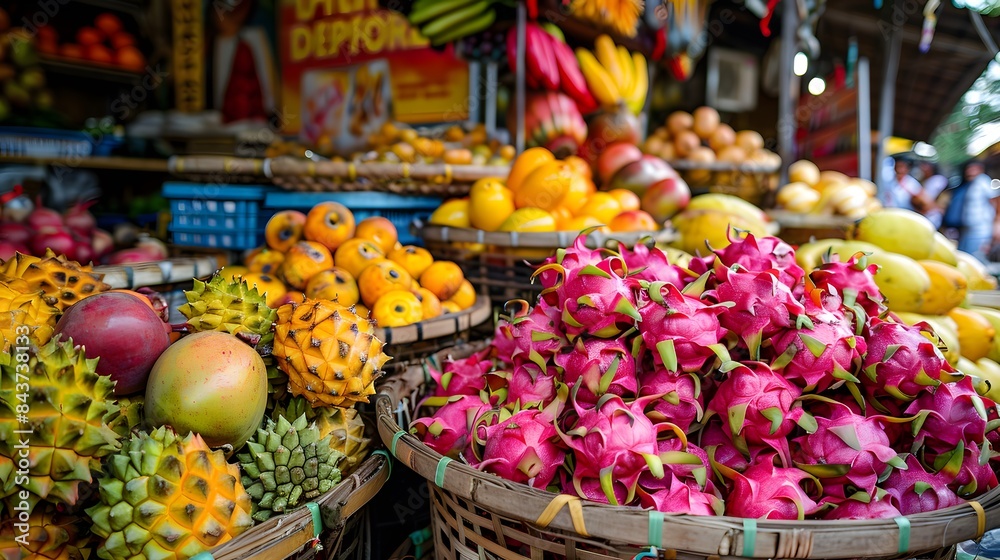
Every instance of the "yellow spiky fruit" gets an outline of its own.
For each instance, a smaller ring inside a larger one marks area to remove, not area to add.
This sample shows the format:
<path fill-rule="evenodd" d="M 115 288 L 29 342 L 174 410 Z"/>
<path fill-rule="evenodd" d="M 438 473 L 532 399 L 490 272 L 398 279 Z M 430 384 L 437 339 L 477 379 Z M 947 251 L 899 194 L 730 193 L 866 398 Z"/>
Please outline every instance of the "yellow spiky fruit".
<path fill-rule="evenodd" d="M 26 534 L 14 526 L 16 518 L 12 517 L 0 525 L 0 558 L 16 558 L 22 560 L 82 560 L 88 557 L 85 552 L 90 540 L 88 532 L 83 525 L 84 520 L 77 516 L 59 512 L 54 505 L 48 504 L 43 507 L 36 508 L 27 519 L 28 528 Z"/>
<path fill-rule="evenodd" d="M 44 258 L 17 253 L 14 257 L 0 264 L 0 274 L 23 280 L 26 284 L 28 292 L 44 292 L 46 296 L 54 298 L 53 304 L 61 313 L 78 301 L 86 297 L 109 290 L 111 286 L 103 282 L 103 275 L 94 273 L 92 268 L 69 260 L 64 256 L 57 256 L 49 249 Z"/>
<path fill-rule="evenodd" d="M 302 303 L 289 303 L 278 309 L 278 320 L 275 328 L 274 355 L 280 368 L 289 376 L 289 392 L 295 396 L 302 396 L 314 406 L 351 406 L 357 402 L 369 402 L 369 396 L 375 394 L 374 383 L 383 373 L 381 368 L 390 358 L 383 353 L 383 343 L 374 334 L 375 326 L 369 319 L 358 316 L 354 310 L 328 300 L 307 299 Z"/>
<path fill-rule="evenodd" d="M 11 282 L 0 279 L 0 351 L 9 351 L 16 343 L 17 337 L 22 334 L 27 336 L 29 342 L 37 347 L 46 344 L 51 338 L 59 313 L 58 309 L 52 305 L 54 298 L 48 297 L 41 291 L 31 292 L 27 291 L 27 283 L 22 280 L 5 277 Z"/>

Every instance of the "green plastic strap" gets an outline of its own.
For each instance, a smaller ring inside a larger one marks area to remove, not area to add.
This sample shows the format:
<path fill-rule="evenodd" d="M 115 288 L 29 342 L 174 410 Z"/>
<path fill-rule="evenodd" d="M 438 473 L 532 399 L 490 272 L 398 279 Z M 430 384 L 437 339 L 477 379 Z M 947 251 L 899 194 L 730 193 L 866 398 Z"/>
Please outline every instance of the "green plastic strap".
<path fill-rule="evenodd" d="M 910 533 L 911 525 L 909 519 L 901 516 L 894 518 L 894 521 L 897 525 L 899 529 L 899 540 L 898 553 L 904 553 L 908 551 L 910 544 Z"/>
<path fill-rule="evenodd" d="M 742 556 L 747 557 L 753 557 L 755 552 L 755 544 L 757 528 L 757 519 L 743 519 L 743 551 Z"/>
<path fill-rule="evenodd" d="M 190 560 L 214 560 L 214 556 L 208 551 L 204 551 L 197 554 L 191 557 Z"/>
<path fill-rule="evenodd" d="M 387 468 L 389 473 L 389 477 L 391 477 L 392 471 L 392 462 L 391 457 L 387 451 L 383 449 L 378 449 L 373 452 L 373 455 L 380 455 L 384 456 L 387 464 Z"/>
<path fill-rule="evenodd" d="M 443 488 L 444 481 L 446 468 L 449 463 L 452 462 L 452 459 L 448 457 L 443 457 L 438 463 L 436 468 L 435 479 L 435 484 L 439 487 Z"/>
<path fill-rule="evenodd" d="M 390 447 L 390 451 L 394 457 L 398 457 L 396 452 L 399 439 L 405 435 L 407 431 L 401 430 L 396 432 L 393 437 L 391 441 Z"/>
<path fill-rule="evenodd" d="M 312 515 L 314 538 L 319 539 L 322 532 L 323 526 L 319 505 L 314 502 L 309 502 L 304 505 L 310 510 Z"/>
<path fill-rule="evenodd" d="M 662 531 L 665 518 L 664 513 L 659 511 L 649 511 L 648 543 L 651 547 L 662 548 Z"/>

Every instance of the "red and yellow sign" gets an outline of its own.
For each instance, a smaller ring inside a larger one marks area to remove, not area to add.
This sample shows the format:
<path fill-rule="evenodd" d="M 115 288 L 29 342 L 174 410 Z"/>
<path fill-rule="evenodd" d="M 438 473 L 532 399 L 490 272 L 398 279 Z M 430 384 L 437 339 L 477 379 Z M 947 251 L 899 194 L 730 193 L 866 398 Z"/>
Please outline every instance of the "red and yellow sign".
<path fill-rule="evenodd" d="M 388 65 L 388 92 L 391 97 L 391 116 L 394 120 L 412 123 L 467 119 L 469 89 L 468 66 L 449 51 L 441 52 L 430 49 L 428 40 L 410 26 L 402 14 L 380 8 L 377 0 L 281 0 L 280 9 L 279 54 L 282 65 L 282 104 L 287 133 L 303 132 L 307 125 L 316 125 L 317 121 L 306 122 L 307 114 L 316 115 L 310 108 L 326 107 L 335 102 L 349 103 L 352 96 L 368 96 L 365 101 L 373 118 L 380 112 L 377 106 L 389 101 L 381 98 L 382 82 L 376 78 L 383 59 Z M 353 122 L 353 131 L 369 128 L 367 122 Z M 346 91 L 331 92 L 323 84 L 339 85 Z M 340 113 L 344 118 L 343 108 L 329 108 L 331 113 Z M 341 134 L 342 130 L 326 130 L 330 134 Z"/>

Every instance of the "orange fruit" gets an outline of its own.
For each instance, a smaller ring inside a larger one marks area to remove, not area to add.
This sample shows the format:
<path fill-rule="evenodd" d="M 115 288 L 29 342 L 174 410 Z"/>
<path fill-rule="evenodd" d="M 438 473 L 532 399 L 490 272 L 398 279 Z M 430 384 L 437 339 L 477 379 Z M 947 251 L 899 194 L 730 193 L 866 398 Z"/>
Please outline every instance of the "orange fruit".
<path fill-rule="evenodd" d="M 305 296 L 311 299 L 322 299 L 334 301 L 347 307 L 358 303 L 360 296 L 355 278 L 343 268 L 335 267 L 329 270 L 322 271 L 313 276 L 308 282 L 305 289 Z"/>
<path fill-rule="evenodd" d="M 102 43 L 104 39 L 104 35 L 98 30 L 92 27 L 86 26 L 79 28 L 76 34 L 76 39 L 78 44 L 84 47 L 94 45 L 98 45 Z"/>
<path fill-rule="evenodd" d="M 585 215 L 571 218 L 566 221 L 561 223 L 559 229 L 563 231 L 567 231 L 578 232 L 587 229 L 603 226 L 605 224 L 593 216 Z"/>
<path fill-rule="evenodd" d="M 269 219 L 265 227 L 265 241 L 270 248 L 279 251 L 286 251 L 293 245 L 302 239 L 303 231 L 306 221 L 306 215 L 301 212 L 293 210 L 285 210 L 276 213 Z"/>
<path fill-rule="evenodd" d="M 384 260 L 384 256 L 381 250 L 373 242 L 366 239 L 355 238 L 346 241 L 340 245 L 334 254 L 334 265 L 343 269 L 357 279 L 366 267 L 374 263 Z"/>
<path fill-rule="evenodd" d="M 574 173 L 570 164 L 560 161 L 553 161 L 541 165 L 525 178 L 520 188 L 515 193 L 515 205 L 519 208 L 533 207 L 548 211 L 562 205 L 564 199 L 571 189 L 574 181 L 582 181 L 581 177 Z M 574 191 L 578 191 L 581 187 L 577 186 Z"/>
<path fill-rule="evenodd" d="M 520 189 L 525 179 L 538 168 L 544 164 L 555 161 L 555 156 L 548 150 L 542 147 L 535 147 L 524 151 L 521 155 L 514 159 L 510 172 L 507 179 L 506 186 L 516 195 Z"/>
<path fill-rule="evenodd" d="M 256 287 L 259 293 L 265 297 L 265 301 L 268 306 L 272 308 L 277 308 L 287 292 L 287 288 L 280 280 L 273 276 L 256 273 L 248 273 L 242 277 L 249 287 Z"/>
<path fill-rule="evenodd" d="M 659 229 L 659 225 L 651 215 L 641 210 L 632 210 L 623 212 L 618 215 L 608 224 L 612 231 L 619 232 L 630 232 L 655 231 Z"/>
<path fill-rule="evenodd" d="M 62 57 L 72 59 L 82 59 L 84 56 L 84 50 L 80 45 L 73 43 L 69 43 L 59 46 L 59 55 Z"/>
<path fill-rule="evenodd" d="M 125 45 L 118 49 L 115 59 L 116 64 L 124 69 L 136 72 L 142 71 L 145 68 L 146 60 L 143 54 L 136 47 L 129 45 Z"/>
<path fill-rule="evenodd" d="M 312 208 L 308 214 L 304 230 L 304 236 L 307 240 L 317 242 L 323 245 L 331 251 L 335 251 L 342 243 L 354 236 L 355 230 L 355 220 L 353 214 L 342 204 L 330 201 L 318 204 Z"/>
<path fill-rule="evenodd" d="M 461 283 L 465 280 L 464 275 L 461 269 L 456 263 L 449 261 L 436 261 L 428 267 L 419 278 L 419 282 L 422 287 L 427 289 L 436 296 L 443 302 L 451 298 L 461 288 Z"/>
<path fill-rule="evenodd" d="M 293 291 L 288 291 L 279 303 L 279 307 L 284 304 L 295 303 L 299 304 L 304 303 L 306 297 L 303 291 L 291 290 Z"/>
<path fill-rule="evenodd" d="M 451 300 L 441 301 L 442 311 L 443 314 L 456 313 L 462 311 L 458 304 Z"/>
<path fill-rule="evenodd" d="M 135 40 L 134 36 L 126 32 L 120 32 L 110 36 L 110 42 L 112 47 L 117 50 L 121 50 L 126 47 L 135 45 Z"/>
<path fill-rule="evenodd" d="M 425 288 L 420 287 L 414 289 L 413 292 L 421 302 L 422 306 L 424 320 L 431 319 L 441 315 L 442 311 L 442 302 L 431 292 Z"/>
<path fill-rule="evenodd" d="M 474 228 L 489 231 L 495 231 L 503 222 L 515 210 L 512 192 L 504 186 L 503 182 L 497 178 L 484 178 L 475 182 L 471 188 L 469 211 L 470 225 Z"/>
<path fill-rule="evenodd" d="M 593 194 L 579 210 L 575 216 L 589 216 L 595 218 L 600 224 L 605 225 L 609 224 L 622 210 L 621 206 L 617 199 L 611 194 L 604 192 L 598 192 Z"/>
<path fill-rule="evenodd" d="M 256 253 L 249 259 L 246 262 L 247 269 L 251 272 L 272 275 L 277 274 L 285 259 L 285 254 L 279 251 L 265 249 Z"/>
<path fill-rule="evenodd" d="M 280 269 L 281 275 L 287 284 L 298 290 L 304 290 L 309 280 L 321 271 L 331 269 L 334 265 L 333 258 L 328 249 L 322 244 L 311 241 L 300 241 L 291 247 L 285 256 L 285 260 Z"/>
<path fill-rule="evenodd" d="M 622 211 L 639 210 L 641 205 L 641 199 L 637 194 L 629 190 L 620 188 L 607 191 L 610 195 L 614 196 L 621 206 Z"/>
<path fill-rule="evenodd" d="M 569 187 L 561 203 L 561 207 L 565 208 L 570 212 L 575 215 L 579 212 L 596 190 L 592 183 L 581 176 L 577 175 L 571 178 Z"/>
<path fill-rule="evenodd" d="M 114 53 L 107 47 L 102 44 L 94 44 L 85 47 L 85 57 L 89 60 L 96 63 L 110 65 L 114 63 L 115 57 Z"/>
<path fill-rule="evenodd" d="M 380 297 L 391 291 L 398 290 L 409 290 L 412 286 L 412 278 L 402 267 L 391 261 L 383 260 L 366 268 L 358 278 L 358 284 L 362 301 L 369 308 L 373 307 Z"/>
<path fill-rule="evenodd" d="M 395 290 L 382 295 L 376 302 L 372 309 L 372 317 L 380 327 L 399 327 L 419 322 L 423 319 L 423 311 L 421 302 L 416 295 L 409 291 Z"/>
<path fill-rule="evenodd" d="M 593 179 L 592 170 L 589 164 L 583 158 L 573 155 L 564 159 L 564 161 L 570 164 L 576 173 L 590 181 Z"/>
<path fill-rule="evenodd" d="M 95 18 L 94 27 L 101 31 L 104 35 L 109 37 L 121 31 L 123 26 L 121 20 L 114 14 L 109 12 L 105 12 L 100 14 Z"/>
<path fill-rule="evenodd" d="M 470 308 L 475 304 L 477 296 L 476 291 L 472 284 L 467 279 L 462 281 L 458 290 L 452 296 L 449 300 L 455 303 L 462 310 Z"/>
<path fill-rule="evenodd" d="M 394 250 L 388 253 L 388 259 L 400 265 L 414 278 L 419 278 L 422 274 L 433 262 L 433 258 L 431 254 L 427 249 L 420 247 L 411 245 L 407 245 Z"/>
<path fill-rule="evenodd" d="M 380 250 L 383 255 L 391 251 L 394 247 L 398 240 L 398 234 L 396 226 L 387 218 L 379 216 L 373 216 L 362 220 L 358 223 L 354 234 L 355 238 L 365 239 L 373 242 Z"/>

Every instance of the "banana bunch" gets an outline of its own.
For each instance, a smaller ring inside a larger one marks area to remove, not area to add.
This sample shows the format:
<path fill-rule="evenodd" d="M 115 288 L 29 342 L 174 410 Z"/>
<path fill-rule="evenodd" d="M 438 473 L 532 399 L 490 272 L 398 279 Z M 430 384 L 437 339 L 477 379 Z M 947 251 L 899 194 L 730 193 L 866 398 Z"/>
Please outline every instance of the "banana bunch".
<path fill-rule="evenodd" d="M 570 10 L 573 15 L 597 24 L 606 26 L 617 33 L 629 37 L 636 36 L 638 22 L 644 6 L 642 1 L 634 0 L 573 0 L 570 5 Z"/>
<path fill-rule="evenodd" d="M 646 58 L 640 53 L 631 53 L 622 46 L 616 46 L 608 35 L 601 35 L 596 39 L 594 53 L 580 47 L 575 51 L 589 89 L 594 96 L 605 108 L 610 109 L 623 104 L 634 114 L 640 113 L 645 103 L 649 84 Z"/>
<path fill-rule="evenodd" d="M 409 22 L 420 30 L 421 34 L 428 38 L 435 47 L 487 30 L 494 22 L 497 15 L 493 0 L 416 0 L 408 17 Z"/>

